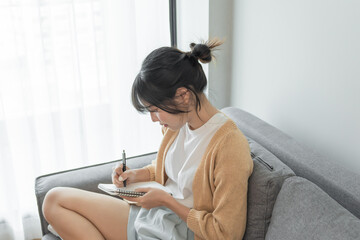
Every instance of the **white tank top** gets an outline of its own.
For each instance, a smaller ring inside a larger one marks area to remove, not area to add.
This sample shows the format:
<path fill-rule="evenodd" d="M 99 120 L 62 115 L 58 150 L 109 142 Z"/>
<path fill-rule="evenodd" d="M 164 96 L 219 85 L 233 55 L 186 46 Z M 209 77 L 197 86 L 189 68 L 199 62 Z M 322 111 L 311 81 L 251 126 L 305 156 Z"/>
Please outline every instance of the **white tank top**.
<path fill-rule="evenodd" d="M 192 185 L 194 176 L 207 147 L 215 133 L 228 119 L 223 113 L 217 113 L 198 129 L 192 130 L 189 127 L 186 123 L 179 131 L 178 135 L 168 150 L 165 161 L 165 171 L 168 177 L 168 179 L 165 184 L 171 191 L 175 199 L 182 204 L 190 208 L 193 208 L 193 200 Z"/>

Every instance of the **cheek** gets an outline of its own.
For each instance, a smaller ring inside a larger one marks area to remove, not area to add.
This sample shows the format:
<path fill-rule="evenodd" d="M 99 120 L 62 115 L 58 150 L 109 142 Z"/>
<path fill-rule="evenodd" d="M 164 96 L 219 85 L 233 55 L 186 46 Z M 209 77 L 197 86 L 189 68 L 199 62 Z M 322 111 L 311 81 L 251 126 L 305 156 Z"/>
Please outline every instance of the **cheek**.
<path fill-rule="evenodd" d="M 156 116 L 159 121 L 162 122 L 166 121 L 167 119 L 165 115 L 161 113 L 157 113 Z"/>
<path fill-rule="evenodd" d="M 181 126 L 185 124 L 186 122 L 183 116 L 179 115 L 180 116 L 175 116 L 177 117 L 172 118 L 173 122 L 176 122 L 177 124 L 177 125 Z"/>
<path fill-rule="evenodd" d="M 174 119 L 171 115 L 165 114 L 160 114 L 158 117 L 160 121 L 160 122 L 169 124 L 174 123 Z"/>
<path fill-rule="evenodd" d="M 156 117 L 160 120 L 162 120 L 164 118 L 162 114 L 156 113 Z"/>

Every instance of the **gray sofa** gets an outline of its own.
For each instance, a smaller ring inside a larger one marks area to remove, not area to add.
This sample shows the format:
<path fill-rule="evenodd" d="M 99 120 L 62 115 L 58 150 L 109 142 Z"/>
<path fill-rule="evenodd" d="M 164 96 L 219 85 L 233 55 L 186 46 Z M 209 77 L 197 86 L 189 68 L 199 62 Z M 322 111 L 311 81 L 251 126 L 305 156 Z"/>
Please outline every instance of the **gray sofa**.
<path fill-rule="evenodd" d="M 360 176 L 344 169 L 329 161 L 272 126 L 251 114 L 237 108 L 229 107 L 221 110 L 227 115 L 233 119 L 248 139 L 254 164 L 254 171 L 249 180 L 247 225 L 244 239 L 274 239 L 278 240 L 299 239 L 360 239 Z M 110 173 L 115 161 L 46 175 L 38 177 L 35 182 L 35 189 L 44 240 L 57 239 L 47 229 L 48 224 L 44 219 L 41 209 L 45 194 L 52 188 L 58 186 L 69 186 L 101 193 L 97 188 L 98 183 L 111 182 Z M 137 168 L 147 165 L 156 157 L 156 152 L 129 158 L 128 164 L 129 168 Z"/>

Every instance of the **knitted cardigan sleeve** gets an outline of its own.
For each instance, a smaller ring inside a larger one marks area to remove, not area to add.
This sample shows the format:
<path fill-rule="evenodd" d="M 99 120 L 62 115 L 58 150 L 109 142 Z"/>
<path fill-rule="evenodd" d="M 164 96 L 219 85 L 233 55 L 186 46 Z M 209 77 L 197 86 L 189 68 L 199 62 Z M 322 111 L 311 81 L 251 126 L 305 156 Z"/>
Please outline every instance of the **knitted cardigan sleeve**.
<path fill-rule="evenodd" d="M 193 189 L 194 193 L 199 192 L 197 196 L 196 205 L 194 203 L 194 208 L 190 210 L 187 220 L 187 225 L 195 234 L 195 239 L 241 239 L 245 231 L 247 211 L 247 201 L 248 179 L 252 172 L 253 168 L 253 162 L 251 158 L 249 145 L 245 137 L 239 136 L 240 133 L 236 131 L 228 134 L 208 154 L 204 166 L 206 173 L 201 175 L 197 180 L 196 187 Z"/>
<path fill-rule="evenodd" d="M 154 181 L 155 179 L 155 175 L 156 163 L 156 159 L 152 161 L 152 164 L 150 164 L 144 167 L 146 169 L 149 171 L 149 175 L 150 177 L 149 181 Z"/>

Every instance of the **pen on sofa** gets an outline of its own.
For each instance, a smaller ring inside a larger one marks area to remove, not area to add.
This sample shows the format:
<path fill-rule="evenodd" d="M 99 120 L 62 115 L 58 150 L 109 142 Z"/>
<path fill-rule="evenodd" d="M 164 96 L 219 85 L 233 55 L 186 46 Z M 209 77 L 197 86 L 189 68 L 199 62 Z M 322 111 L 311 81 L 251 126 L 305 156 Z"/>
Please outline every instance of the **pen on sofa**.
<path fill-rule="evenodd" d="M 123 150 L 122 157 L 123 168 L 123 172 L 127 171 L 126 170 L 126 155 L 125 150 Z M 126 180 L 123 181 L 124 187 L 126 187 Z"/>

